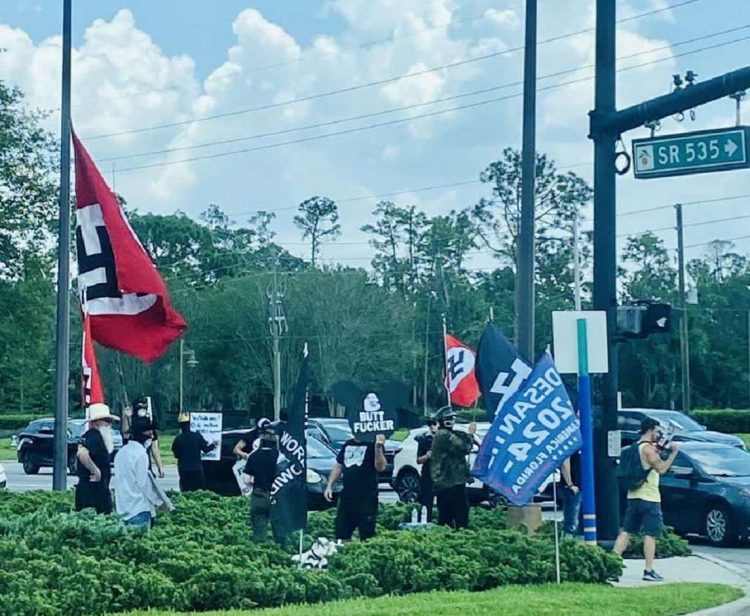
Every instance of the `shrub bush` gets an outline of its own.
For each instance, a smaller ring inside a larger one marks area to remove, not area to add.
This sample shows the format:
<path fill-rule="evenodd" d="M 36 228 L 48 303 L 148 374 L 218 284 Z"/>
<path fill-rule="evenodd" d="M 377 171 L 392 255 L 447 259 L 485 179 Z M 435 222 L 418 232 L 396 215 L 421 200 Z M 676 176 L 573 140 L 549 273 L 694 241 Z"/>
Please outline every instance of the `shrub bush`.
<path fill-rule="evenodd" d="M 695 420 L 704 425 L 710 430 L 727 433 L 750 433 L 750 410 L 736 410 L 728 409 L 726 410 L 706 410 L 694 411 L 692 415 Z"/>
<path fill-rule="evenodd" d="M 37 417 L 31 414 L 2 414 L 0 417 L 0 430 L 7 431 L 14 431 L 21 430 L 27 426 L 32 421 Z"/>
<path fill-rule="evenodd" d="M 252 541 L 248 527 L 248 504 L 245 498 L 224 498 L 206 492 L 173 495 L 177 510 L 161 517 L 153 532 L 125 528 L 116 516 L 96 516 L 91 512 L 71 513 L 71 493 L 0 494 L 0 616 L 57 616 L 116 613 L 135 609 L 174 609 L 179 610 L 240 609 L 439 589 L 482 590 L 509 583 L 545 583 L 554 579 L 554 544 L 546 537 L 532 537 L 506 530 L 504 510 L 473 510 L 471 529 L 457 533 L 442 529 L 426 531 L 395 531 L 400 523 L 410 518 L 412 507 L 403 505 L 381 507 L 378 518 L 378 536 L 364 544 L 354 540 L 332 557 L 328 572 L 301 571 L 291 560 L 291 553 L 271 544 L 262 546 Z M 575 542 L 562 542 L 562 577 L 575 582 L 602 582 L 622 569 L 620 558 Z M 307 535 L 332 537 L 334 511 L 311 513 Z"/>

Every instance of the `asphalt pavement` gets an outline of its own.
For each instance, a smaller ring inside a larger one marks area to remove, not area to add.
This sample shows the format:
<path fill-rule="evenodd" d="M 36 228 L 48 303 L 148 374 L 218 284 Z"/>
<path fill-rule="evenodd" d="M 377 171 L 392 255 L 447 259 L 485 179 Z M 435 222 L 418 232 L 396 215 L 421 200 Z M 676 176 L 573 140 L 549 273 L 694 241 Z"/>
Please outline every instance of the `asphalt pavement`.
<path fill-rule="evenodd" d="M 6 488 L 10 491 L 21 492 L 35 490 L 52 490 L 52 468 L 44 468 L 36 475 L 28 475 L 24 473 L 22 465 L 16 462 L 1 462 L 5 468 L 8 484 Z M 158 480 L 165 490 L 177 490 L 179 483 L 177 468 L 173 465 L 166 465 L 165 470 L 165 478 Z M 391 504 L 399 501 L 395 492 L 385 486 L 381 486 L 379 501 L 385 504 Z M 75 476 L 67 475 L 68 488 L 75 486 L 78 480 Z"/>

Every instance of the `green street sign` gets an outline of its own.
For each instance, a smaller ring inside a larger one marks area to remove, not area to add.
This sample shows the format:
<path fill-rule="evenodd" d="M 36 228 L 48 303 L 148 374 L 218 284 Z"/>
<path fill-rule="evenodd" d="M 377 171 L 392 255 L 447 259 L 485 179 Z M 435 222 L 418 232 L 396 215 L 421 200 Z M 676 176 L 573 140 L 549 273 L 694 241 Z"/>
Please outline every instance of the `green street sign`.
<path fill-rule="evenodd" d="M 657 178 L 746 168 L 750 167 L 750 155 L 748 151 L 748 127 L 728 128 L 632 140 L 634 177 L 640 179 Z"/>

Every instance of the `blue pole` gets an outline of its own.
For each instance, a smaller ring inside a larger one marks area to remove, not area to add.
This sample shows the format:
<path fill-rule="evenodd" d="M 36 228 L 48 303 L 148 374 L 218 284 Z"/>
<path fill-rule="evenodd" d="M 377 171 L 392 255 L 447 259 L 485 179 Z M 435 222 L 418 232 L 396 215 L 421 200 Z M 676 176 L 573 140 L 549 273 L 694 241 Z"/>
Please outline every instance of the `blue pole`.
<path fill-rule="evenodd" d="M 581 467 L 582 473 L 581 482 L 584 542 L 595 545 L 597 540 L 596 516 L 594 482 L 593 418 L 592 407 L 591 382 L 588 370 L 587 339 L 586 319 L 577 319 L 578 359 L 579 359 L 578 394 L 582 440 Z"/>

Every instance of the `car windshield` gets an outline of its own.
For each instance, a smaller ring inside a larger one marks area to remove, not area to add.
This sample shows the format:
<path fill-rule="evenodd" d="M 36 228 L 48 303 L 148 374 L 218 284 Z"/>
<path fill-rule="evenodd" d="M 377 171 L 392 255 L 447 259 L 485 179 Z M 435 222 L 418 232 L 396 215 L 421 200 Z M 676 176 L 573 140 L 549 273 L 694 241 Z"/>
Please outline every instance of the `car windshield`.
<path fill-rule="evenodd" d="M 69 422 L 69 430 L 74 438 L 79 438 L 83 435 L 85 426 L 85 422 L 81 421 L 82 422 Z"/>
<path fill-rule="evenodd" d="M 343 442 L 350 439 L 353 436 L 350 428 L 347 424 L 341 423 L 343 424 L 324 424 L 323 428 L 333 442 Z"/>
<path fill-rule="evenodd" d="M 725 447 L 699 449 L 691 449 L 689 452 L 690 457 L 698 463 L 703 469 L 707 473 L 714 476 L 727 477 L 737 477 L 750 476 L 750 454 L 737 448 L 727 446 Z"/>
<path fill-rule="evenodd" d="M 329 458 L 335 455 L 334 451 L 316 438 L 307 438 L 307 455 L 311 458 Z"/>
<path fill-rule="evenodd" d="M 647 414 L 661 423 L 667 426 L 671 426 L 675 429 L 683 431 L 703 431 L 705 428 L 684 414 L 677 412 L 655 412 L 649 411 Z"/>

